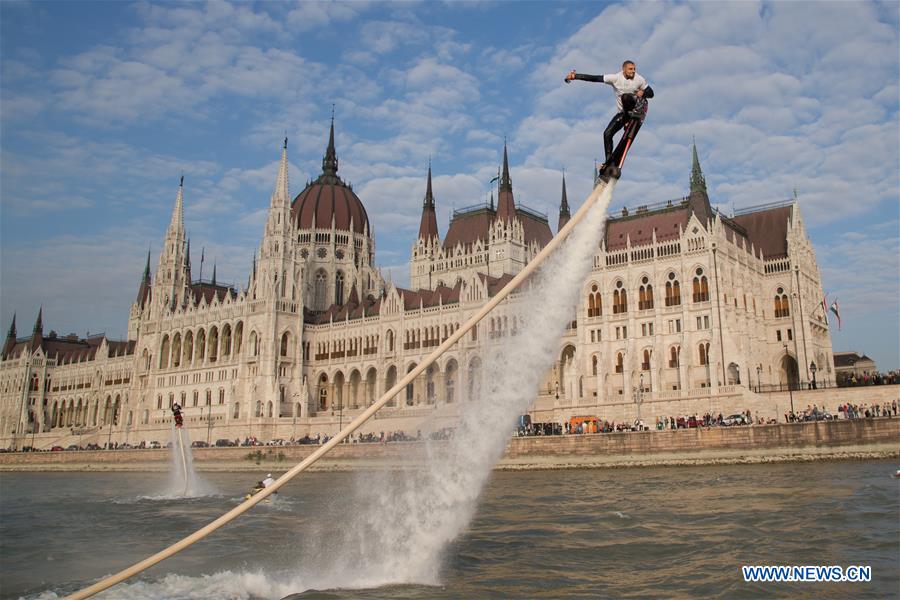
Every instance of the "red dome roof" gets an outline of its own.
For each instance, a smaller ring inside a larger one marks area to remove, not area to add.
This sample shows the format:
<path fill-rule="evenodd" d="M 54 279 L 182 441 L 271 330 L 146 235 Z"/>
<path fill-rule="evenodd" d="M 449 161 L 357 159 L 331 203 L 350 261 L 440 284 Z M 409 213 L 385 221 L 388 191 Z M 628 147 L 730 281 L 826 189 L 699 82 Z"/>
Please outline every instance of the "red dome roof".
<path fill-rule="evenodd" d="M 365 234 L 369 227 L 368 218 L 362 203 L 350 187 L 337 176 L 338 164 L 334 140 L 334 121 L 332 117 L 328 147 L 322 162 L 322 174 L 296 197 L 292 204 L 291 218 L 298 229 L 331 229 L 333 219 L 336 230 L 349 231 L 352 223 L 354 233 Z"/>
<path fill-rule="evenodd" d="M 336 230 L 349 231 L 352 223 L 353 231 L 363 235 L 369 226 L 367 214 L 358 196 L 338 178 L 324 176 L 307 186 L 292 202 L 292 219 L 297 229 L 331 229 L 333 217 Z"/>

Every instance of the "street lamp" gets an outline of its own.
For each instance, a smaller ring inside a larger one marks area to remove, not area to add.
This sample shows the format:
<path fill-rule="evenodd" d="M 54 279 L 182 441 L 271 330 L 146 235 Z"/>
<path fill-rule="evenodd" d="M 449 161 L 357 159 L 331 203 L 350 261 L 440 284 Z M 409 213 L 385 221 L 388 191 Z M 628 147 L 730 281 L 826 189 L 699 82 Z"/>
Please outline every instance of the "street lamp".
<path fill-rule="evenodd" d="M 296 423 L 298 407 L 298 403 L 299 393 L 292 393 L 292 399 L 294 400 L 292 414 L 293 412 L 292 427 L 292 443 L 296 438 Z"/>
<path fill-rule="evenodd" d="M 791 412 L 790 414 L 792 420 L 794 417 L 794 408 L 792 392 L 792 388 L 790 378 L 790 373 L 788 368 L 787 370 L 787 381 L 789 392 L 791 408 Z M 788 346 L 785 342 L 783 345 L 786 355 L 789 356 L 788 351 Z"/>
<path fill-rule="evenodd" d="M 810 370 L 812 374 L 812 388 L 813 390 L 817 389 L 816 378 L 817 367 L 815 363 L 816 362 L 811 362 L 810 365 Z"/>
<path fill-rule="evenodd" d="M 210 443 L 211 431 L 211 399 L 207 398 L 207 421 L 208 425 L 207 430 L 207 447 Z M 202 407 L 201 409 L 201 423 L 202 421 Z"/>
<path fill-rule="evenodd" d="M 637 418 L 639 422 L 641 419 L 641 410 L 642 398 L 644 390 L 643 379 L 643 373 L 641 373 L 639 377 L 639 388 L 637 396 Z"/>
<path fill-rule="evenodd" d="M 758 384 L 757 393 L 761 393 L 761 375 L 762 367 L 763 366 L 759 365 L 756 367 L 756 371 L 758 376 Z"/>
<path fill-rule="evenodd" d="M 31 418 L 32 436 L 31 451 L 34 452 L 35 435 L 36 431 L 37 421 L 36 417 L 33 411 L 29 411 Z"/>

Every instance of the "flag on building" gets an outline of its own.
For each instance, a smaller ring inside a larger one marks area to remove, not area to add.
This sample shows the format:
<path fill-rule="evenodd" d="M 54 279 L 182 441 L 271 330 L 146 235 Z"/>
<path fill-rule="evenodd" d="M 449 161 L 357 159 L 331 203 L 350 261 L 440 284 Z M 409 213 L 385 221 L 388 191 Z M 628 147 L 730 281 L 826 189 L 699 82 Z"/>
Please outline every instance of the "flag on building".
<path fill-rule="evenodd" d="M 825 294 L 820 304 L 823 311 L 823 317 L 826 325 L 829 325 L 828 313 L 827 294 Z"/>
<path fill-rule="evenodd" d="M 839 312 L 839 306 L 837 300 L 832 302 L 830 309 L 836 317 L 838 321 L 839 331 L 841 328 L 841 318 Z"/>

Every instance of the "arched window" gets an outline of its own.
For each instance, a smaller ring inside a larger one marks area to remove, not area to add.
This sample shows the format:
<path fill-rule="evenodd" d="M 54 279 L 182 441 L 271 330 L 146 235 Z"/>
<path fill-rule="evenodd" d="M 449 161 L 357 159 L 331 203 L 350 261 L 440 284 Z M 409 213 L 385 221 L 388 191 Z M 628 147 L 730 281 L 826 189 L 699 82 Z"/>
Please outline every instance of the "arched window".
<path fill-rule="evenodd" d="M 596 377 L 598 370 L 598 357 L 596 354 L 592 356 L 592 375 Z"/>
<path fill-rule="evenodd" d="M 615 372 L 618 373 L 623 373 L 624 367 L 624 357 L 623 353 L 619 352 L 616 357 Z"/>
<path fill-rule="evenodd" d="M 233 417 L 234 419 L 238 419 L 240 414 L 240 405 L 239 401 L 234 403 L 233 413 Z"/>
<path fill-rule="evenodd" d="M 394 334 L 392 330 L 388 330 L 386 337 L 387 352 L 394 352 Z"/>
<path fill-rule="evenodd" d="M 670 272 L 668 275 L 668 281 L 666 282 L 665 305 L 669 306 L 681 305 L 680 284 L 678 281 L 674 272 Z"/>
<path fill-rule="evenodd" d="M 650 370 L 650 362 L 651 352 L 648 348 L 643 351 L 643 361 L 641 366 L 642 370 L 646 371 Z"/>
<path fill-rule="evenodd" d="M 602 298 L 597 284 L 592 284 L 590 293 L 588 295 L 588 317 L 602 316 Z"/>
<path fill-rule="evenodd" d="M 326 307 L 326 298 L 327 278 L 326 273 L 322 268 L 315 273 L 313 308 L 315 310 L 324 310 Z"/>
<path fill-rule="evenodd" d="M 218 335 L 218 328 L 214 326 L 210 328 L 208 346 L 209 346 L 208 353 L 208 358 L 209 362 L 216 362 L 218 355 L 218 344 L 219 340 Z"/>
<path fill-rule="evenodd" d="M 639 310 L 648 310 L 654 308 L 654 301 L 652 285 L 649 282 L 649 278 L 645 276 L 642 279 L 642 284 L 639 289 Z"/>
<path fill-rule="evenodd" d="M 697 268 L 695 274 L 696 275 L 693 280 L 693 302 L 702 302 L 709 301 L 709 293 L 707 276 L 705 276 L 702 268 Z"/>
<path fill-rule="evenodd" d="M 790 316 L 790 311 L 788 298 L 783 288 L 779 287 L 776 291 L 774 302 L 775 314 L 776 318 L 786 317 Z"/>
<path fill-rule="evenodd" d="M 669 368 L 678 368 L 680 365 L 680 348 L 676 346 L 672 346 L 670 349 Z"/>
<path fill-rule="evenodd" d="M 280 356 L 284 357 L 288 356 L 288 351 L 290 340 L 290 335 L 287 331 L 281 336 L 280 351 Z"/>
<path fill-rule="evenodd" d="M 613 314 L 619 314 L 627 312 L 627 294 L 625 289 L 621 280 L 616 282 L 616 287 L 613 293 Z"/>
<path fill-rule="evenodd" d="M 338 305 L 342 305 L 344 302 L 344 274 L 340 271 L 338 271 L 335 277 L 335 303 Z"/>
<path fill-rule="evenodd" d="M 701 342 L 699 346 L 699 353 L 700 365 L 709 365 L 709 343 L 705 343 Z"/>
<path fill-rule="evenodd" d="M 219 402 L 218 400 L 219 405 L 223 405 L 225 400 L 225 392 L 224 388 L 220 388 L 219 391 Z"/>
<path fill-rule="evenodd" d="M 170 345 L 170 341 L 168 335 L 164 335 L 160 348 L 160 353 L 159 368 L 164 369 L 168 368 L 169 361 Z"/>

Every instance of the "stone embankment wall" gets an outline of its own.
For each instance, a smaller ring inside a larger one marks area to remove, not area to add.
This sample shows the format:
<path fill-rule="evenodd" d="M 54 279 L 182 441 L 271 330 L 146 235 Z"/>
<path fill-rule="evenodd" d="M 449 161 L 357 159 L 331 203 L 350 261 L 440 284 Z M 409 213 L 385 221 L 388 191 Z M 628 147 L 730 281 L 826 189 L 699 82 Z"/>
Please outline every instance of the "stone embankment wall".
<path fill-rule="evenodd" d="M 579 435 L 511 438 L 499 468 L 546 468 L 735 462 L 763 462 L 820 458 L 864 458 L 900 456 L 900 417 L 791 424 Z M 0 453 L 0 470 L 169 470 L 170 450 L 145 450 L 18 453 Z M 310 454 L 317 446 L 205 448 L 192 450 L 197 470 L 285 470 Z M 422 443 L 341 444 L 318 463 L 321 469 L 342 470 L 373 467 L 402 466 L 409 461 L 419 460 L 416 450 Z"/>

